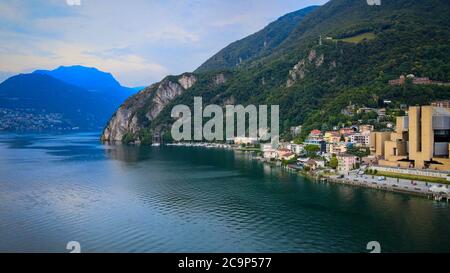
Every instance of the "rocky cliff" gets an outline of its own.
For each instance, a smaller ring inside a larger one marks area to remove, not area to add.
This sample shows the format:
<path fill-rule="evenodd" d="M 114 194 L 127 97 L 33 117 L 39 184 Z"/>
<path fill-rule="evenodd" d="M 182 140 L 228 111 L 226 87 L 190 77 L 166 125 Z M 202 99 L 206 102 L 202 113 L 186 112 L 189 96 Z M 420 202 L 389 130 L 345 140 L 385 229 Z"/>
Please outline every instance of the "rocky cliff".
<path fill-rule="evenodd" d="M 141 130 L 144 128 L 161 113 L 165 106 L 175 98 L 193 86 L 197 80 L 196 76 L 192 74 L 183 74 L 175 80 L 169 77 L 158 83 L 146 88 L 128 99 L 115 113 L 110 120 L 102 135 L 102 141 L 113 142 L 122 142 L 126 136 L 132 136 L 133 141 L 142 141 L 138 136 Z"/>

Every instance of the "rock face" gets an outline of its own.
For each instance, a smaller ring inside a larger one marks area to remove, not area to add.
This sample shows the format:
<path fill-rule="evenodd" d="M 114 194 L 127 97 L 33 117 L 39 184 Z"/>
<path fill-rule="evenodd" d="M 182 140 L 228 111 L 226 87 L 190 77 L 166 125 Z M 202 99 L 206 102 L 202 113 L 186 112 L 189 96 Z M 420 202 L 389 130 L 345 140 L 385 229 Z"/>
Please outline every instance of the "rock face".
<path fill-rule="evenodd" d="M 178 83 L 185 89 L 189 89 L 190 88 L 196 83 L 197 79 L 194 75 L 184 74 L 178 79 Z"/>
<path fill-rule="evenodd" d="M 296 82 L 299 80 L 301 80 L 304 78 L 307 71 L 306 68 L 306 61 L 303 59 L 302 58 L 289 72 L 288 79 L 286 85 L 286 87 L 290 87 Z"/>
<path fill-rule="evenodd" d="M 104 130 L 101 138 L 102 141 L 115 142 L 121 142 L 124 136 L 128 132 L 132 132 L 136 133 L 139 129 L 138 123 L 138 119 L 136 115 L 138 109 L 144 107 L 144 103 L 148 100 L 152 93 L 152 90 L 154 90 L 155 86 L 151 86 L 146 88 L 130 98 L 121 106 L 120 106 L 116 112 L 109 121 L 107 126 Z"/>
<path fill-rule="evenodd" d="M 121 142 L 124 136 L 127 131 L 137 131 L 137 118 L 133 115 L 133 111 L 128 108 L 120 107 L 113 117 L 109 122 L 103 133 L 102 138 L 103 141 L 110 141 L 114 142 L 117 141 Z"/>
<path fill-rule="evenodd" d="M 214 84 L 216 85 L 220 85 L 225 83 L 226 82 L 226 78 L 224 74 L 222 73 L 218 74 L 214 77 Z"/>
<path fill-rule="evenodd" d="M 180 84 L 169 81 L 163 81 L 159 86 L 152 100 L 152 106 L 146 116 L 150 121 L 156 118 L 166 105 L 173 99 L 180 94 L 187 88 L 183 88 Z M 190 87 L 191 85 L 187 84 L 189 85 L 184 85 Z"/>
<path fill-rule="evenodd" d="M 142 129 L 145 128 L 146 123 L 150 122 L 156 118 L 168 103 L 188 89 L 192 87 L 198 79 L 193 75 L 184 74 L 175 81 L 167 78 L 160 82 L 144 89 L 137 94 L 129 98 L 117 111 L 110 120 L 101 137 L 102 141 L 107 142 L 123 142 L 128 133 L 136 137 Z M 135 139 L 139 142 L 141 139 Z"/>
<path fill-rule="evenodd" d="M 316 50 L 312 49 L 309 53 L 307 58 L 306 59 L 302 59 L 296 64 L 293 67 L 289 72 L 288 75 L 288 79 L 286 83 L 286 87 L 290 87 L 292 86 L 297 82 L 304 79 L 308 71 L 308 68 L 310 64 L 314 64 L 316 68 L 321 66 L 324 62 L 324 55 L 323 53 L 318 56 Z M 334 61 L 334 66 L 335 68 L 336 64 Z"/>

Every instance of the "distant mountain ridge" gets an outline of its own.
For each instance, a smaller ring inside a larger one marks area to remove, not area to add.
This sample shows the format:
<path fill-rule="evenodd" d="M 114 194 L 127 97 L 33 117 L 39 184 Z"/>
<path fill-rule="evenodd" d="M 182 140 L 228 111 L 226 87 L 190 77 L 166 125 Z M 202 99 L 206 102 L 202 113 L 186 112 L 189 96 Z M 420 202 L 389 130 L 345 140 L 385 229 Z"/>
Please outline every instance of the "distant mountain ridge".
<path fill-rule="evenodd" d="M 32 74 L 21 74 L 10 78 L 0 84 L 0 130 L 19 131 L 73 130 L 71 129 L 87 130 L 100 129 L 103 123 L 114 110 L 114 106 L 100 94 L 88 91 L 84 89 L 64 82 L 47 75 L 34 73 Z"/>
<path fill-rule="evenodd" d="M 39 74 L 43 74 L 48 75 L 67 83 L 84 88 L 85 89 L 94 92 L 102 92 L 108 97 L 114 97 L 114 99 L 122 101 L 134 93 L 134 89 L 122 86 L 113 76 L 111 73 L 104 72 L 92 67 L 87 67 L 79 65 L 72 66 L 61 66 L 53 70 L 37 70 L 32 73 Z"/>
<path fill-rule="evenodd" d="M 81 130 L 101 130 L 108 119 L 126 98 L 138 91 L 136 89 L 124 87 L 109 73 L 103 72 L 97 69 L 76 65 L 78 66 L 62 66 L 54 70 L 38 70 L 29 74 L 22 74 L 11 77 L 0 84 L 0 130 L 21 131 L 68 130 L 76 129 Z"/>

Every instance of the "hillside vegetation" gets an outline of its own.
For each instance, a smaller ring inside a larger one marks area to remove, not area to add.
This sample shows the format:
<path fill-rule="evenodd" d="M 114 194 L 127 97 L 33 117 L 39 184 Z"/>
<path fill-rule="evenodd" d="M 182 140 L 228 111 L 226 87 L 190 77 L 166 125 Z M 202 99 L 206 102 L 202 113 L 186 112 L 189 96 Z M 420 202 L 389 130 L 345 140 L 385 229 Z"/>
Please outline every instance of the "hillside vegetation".
<path fill-rule="evenodd" d="M 138 124 L 138 131 L 144 131 L 151 135 L 157 131 L 168 131 L 173 120 L 170 116 L 170 111 L 174 105 L 181 103 L 189 105 L 193 103 L 193 96 L 202 96 L 205 104 L 214 103 L 223 105 L 228 103 L 251 104 L 280 104 L 281 131 L 287 132 L 289 127 L 302 124 L 306 131 L 313 128 L 326 129 L 341 123 L 351 122 L 351 118 L 341 114 L 341 110 L 351 103 L 356 105 L 372 107 L 379 106 L 384 98 L 391 100 L 396 104 L 425 104 L 435 99 L 450 99 L 450 90 L 448 86 L 420 86 L 408 84 L 400 87 L 390 86 L 386 83 L 402 74 L 412 74 L 450 83 L 450 46 L 448 42 L 450 35 L 450 8 L 447 0 L 435 0 L 413 1 L 406 0 L 386 1 L 380 6 L 371 6 L 360 0 L 333 0 L 324 5 L 311 11 L 298 22 L 288 35 L 272 46 L 269 51 L 252 53 L 236 66 L 236 58 L 254 51 L 247 43 L 248 39 L 255 39 L 261 43 L 265 42 L 262 36 L 254 35 L 230 45 L 209 60 L 192 74 L 197 80 L 194 85 L 175 96 L 166 104 L 158 116 L 149 120 L 141 119 Z M 268 28 L 279 29 L 284 22 L 278 20 L 259 33 L 266 33 Z M 146 113 L 151 110 L 153 104 L 149 103 L 134 112 Z M 227 79 L 216 85 L 215 80 L 218 75 L 222 75 Z M 162 81 L 175 81 L 181 76 L 170 76 Z M 158 89 L 157 84 L 145 91 L 151 93 Z M 130 133 L 136 139 L 140 139 L 137 131 Z M 235 56 L 227 59 L 222 56 Z M 320 35 L 323 41 L 319 45 Z"/>

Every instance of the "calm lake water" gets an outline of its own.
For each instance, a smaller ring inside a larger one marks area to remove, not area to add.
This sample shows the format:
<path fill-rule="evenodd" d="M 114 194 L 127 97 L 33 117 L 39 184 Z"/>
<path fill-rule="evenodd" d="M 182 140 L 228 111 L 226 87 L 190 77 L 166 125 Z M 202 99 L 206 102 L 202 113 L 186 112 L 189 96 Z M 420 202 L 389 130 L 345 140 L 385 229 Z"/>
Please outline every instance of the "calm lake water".
<path fill-rule="evenodd" d="M 99 134 L 86 133 L 65 135 L 24 135 L 0 134 L 0 252 L 68 252 L 65 248 L 68 241 L 80 241 L 82 252 L 368 252 L 365 245 L 370 241 L 379 241 L 383 252 L 450 252 L 450 205 L 416 197 L 348 186 L 312 182 L 299 176 L 281 171 L 251 160 L 248 155 L 229 150 L 179 147 L 160 147 L 104 146 L 98 142 Z"/>

